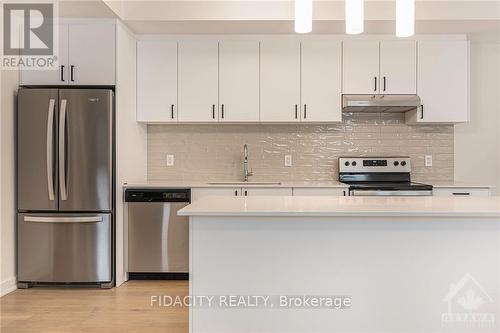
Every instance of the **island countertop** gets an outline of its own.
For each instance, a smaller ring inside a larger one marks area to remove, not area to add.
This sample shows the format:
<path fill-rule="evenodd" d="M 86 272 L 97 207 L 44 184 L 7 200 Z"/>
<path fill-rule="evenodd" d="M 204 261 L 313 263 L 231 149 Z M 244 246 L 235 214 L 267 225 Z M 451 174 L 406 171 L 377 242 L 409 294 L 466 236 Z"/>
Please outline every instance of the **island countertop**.
<path fill-rule="evenodd" d="M 500 197 L 350 197 L 318 196 L 272 196 L 238 197 L 209 196 L 200 199 L 180 210 L 178 214 L 184 216 L 237 216 L 241 217 L 250 216 L 291 216 L 295 217 L 308 216 L 333 217 L 338 216 L 342 217 L 377 216 L 382 217 L 401 216 L 424 217 L 428 216 L 439 217 L 500 217 Z"/>

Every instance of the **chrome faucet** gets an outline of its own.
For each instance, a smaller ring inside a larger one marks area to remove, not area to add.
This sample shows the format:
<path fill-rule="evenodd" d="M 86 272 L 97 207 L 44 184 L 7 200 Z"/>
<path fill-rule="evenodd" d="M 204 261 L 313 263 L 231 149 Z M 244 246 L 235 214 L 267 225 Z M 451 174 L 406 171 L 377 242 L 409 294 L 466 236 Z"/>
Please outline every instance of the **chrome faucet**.
<path fill-rule="evenodd" d="M 253 171 L 251 170 L 250 172 L 248 169 L 248 148 L 247 144 L 244 144 L 244 151 L 243 170 L 243 177 L 245 182 L 247 182 L 249 176 L 253 176 Z"/>

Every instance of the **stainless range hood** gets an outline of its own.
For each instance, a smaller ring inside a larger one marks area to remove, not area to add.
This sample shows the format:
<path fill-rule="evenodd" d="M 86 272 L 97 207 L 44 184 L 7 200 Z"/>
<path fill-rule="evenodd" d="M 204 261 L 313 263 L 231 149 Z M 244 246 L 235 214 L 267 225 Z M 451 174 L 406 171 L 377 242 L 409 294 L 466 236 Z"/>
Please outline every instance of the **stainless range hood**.
<path fill-rule="evenodd" d="M 421 101 L 418 95 L 343 95 L 343 102 L 342 107 L 343 112 L 405 112 L 414 110 L 421 106 Z"/>

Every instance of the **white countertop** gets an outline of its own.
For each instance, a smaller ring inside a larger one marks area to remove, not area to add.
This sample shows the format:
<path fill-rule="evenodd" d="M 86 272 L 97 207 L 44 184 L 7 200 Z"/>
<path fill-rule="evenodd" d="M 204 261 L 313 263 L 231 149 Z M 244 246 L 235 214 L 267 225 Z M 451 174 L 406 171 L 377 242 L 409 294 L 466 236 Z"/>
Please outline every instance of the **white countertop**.
<path fill-rule="evenodd" d="M 185 216 L 238 216 L 242 217 L 249 216 L 326 216 L 330 217 L 341 216 L 368 216 L 372 217 L 379 216 L 389 217 L 394 216 L 403 216 L 424 217 L 428 216 L 445 217 L 499 217 L 500 222 L 500 197 L 362 197 L 327 197 L 311 196 L 307 197 L 299 196 L 226 197 L 216 196 L 209 196 L 200 199 L 180 210 L 177 214 Z"/>
<path fill-rule="evenodd" d="M 123 188 L 193 188 L 216 187 L 223 188 L 232 187 L 243 187 L 274 188 L 319 188 L 347 188 L 348 185 L 335 181 L 308 181 L 286 182 L 280 182 L 280 184 L 252 184 L 253 180 L 247 183 L 240 182 L 220 181 L 219 184 L 210 184 L 216 181 L 150 181 L 146 182 L 130 182 L 123 184 Z"/>
<path fill-rule="evenodd" d="M 230 184 L 229 181 L 221 181 L 220 184 L 209 184 L 215 181 L 150 181 L 128 182 L 122 185 L 125 188 L 195 188 L 218 187 L 222 188 L 233 187 L 246 187 L 275 188 L 289 187 L 302 188 L 347 188 L 348 185 L 333 180 L 331 181 L 292 181 L 280 182 L 280 184 L 268 184 L 264 185 L 258 184 L 252 184 L 252 181 L 246 184 Z M 451 181 L 449 182 L 428 182 L 436 188 L 468 188 L 472 189 L 476 188 L 485 189 L 491 189 L 492 185 L 467 183 L 465 182 Z M 221 184 L 225 182 L 227 184 Z"/>

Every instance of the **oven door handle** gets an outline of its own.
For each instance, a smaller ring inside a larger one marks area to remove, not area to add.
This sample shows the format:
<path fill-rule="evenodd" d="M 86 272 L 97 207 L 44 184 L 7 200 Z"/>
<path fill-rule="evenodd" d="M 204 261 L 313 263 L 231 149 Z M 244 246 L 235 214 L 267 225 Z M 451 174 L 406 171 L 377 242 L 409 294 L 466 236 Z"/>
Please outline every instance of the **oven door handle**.
<path fill-rule="evenodd" d="M 356 196 L 433 196 L 433 190 L 351 190 L 351 195 Z"/>

